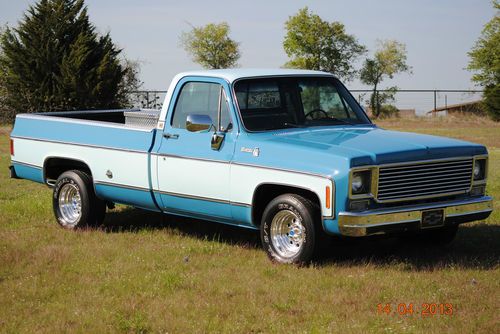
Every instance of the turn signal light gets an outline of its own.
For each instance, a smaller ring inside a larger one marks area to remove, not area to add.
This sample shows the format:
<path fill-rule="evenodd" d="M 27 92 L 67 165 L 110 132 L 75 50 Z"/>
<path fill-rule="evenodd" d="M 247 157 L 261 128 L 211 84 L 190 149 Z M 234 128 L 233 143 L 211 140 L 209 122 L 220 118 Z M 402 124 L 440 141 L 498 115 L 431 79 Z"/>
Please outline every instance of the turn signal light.
<path fill-rule="evenodd" d="M 14 143 L 13 139 L 10 139 L 10 152 L 11 156 L 14 156 Z"/>
<path fill-rule="evenodd" d="M 330 209 L 331 205 L 331 191 L 329 186 L 327 186 L 326 189 L 325 193 L 326 199 L 326 208 L 329 209 Z"/>

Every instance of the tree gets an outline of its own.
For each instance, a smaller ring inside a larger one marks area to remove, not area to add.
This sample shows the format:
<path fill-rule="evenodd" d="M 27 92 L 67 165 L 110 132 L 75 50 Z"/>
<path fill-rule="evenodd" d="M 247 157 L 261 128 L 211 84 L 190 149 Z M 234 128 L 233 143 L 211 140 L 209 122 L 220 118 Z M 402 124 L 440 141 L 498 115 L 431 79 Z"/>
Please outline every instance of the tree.
<path fill-rule="evenodd" d="M 182 33 L 180 39 L 180 43 L 184 48 L 192 57 L 193 61 L 198 63 L 205 68 L 212 69 L 216 69 L 227 68 L 236 66 L 240 56 L 239 47 L 239 43 L 232 40 L 229 36 L 230 29 L 228 23 L 224 22 L 219 24 L 211 23 L 201 27 L 193 27 L 191 31 Z"/>
<path fill-rule="evenodd" d="M 0 38 L 0 71 L 3 72 L 2 84 L 5 90 L 4 102 L 10 108 L 18 112 L 53 111 L 83 109 L 97 109 L 118 108 L 127 103 L 126 95 L 130 88 L 130 84 L 137 84 L 139 80 L 131 80 L 138 70 L 130 67 L 129 63 L 119 58 L 121 51 L 113 43 L 109 34 L 99 36 L 94 26 L 90 23 L 84 0 L 41 0 L 29 8 L 17 28 L 7 28 Z"/>
<path fill-rule="evenodd" d="M 321 17 L 309 11 L 308 7 L 299 10 L 296 15 L 289 17 L 285 24 L 287 32 L 283 42 L 283 46 L 286 53 L 291 60 L 285 64 L 285 67 L 318 70 L 329 72 L 347 81 L 352 80 L 356 74 L 354 64 L 358 57 L 366 52 L 366 48 L 360 44 L 354 36 L 346 33 L 344 25 L 339 22 L 328 22 L 321 19 Z"/>
<path fill-rule="evenodd" d="M 500 122 L 500 16 L 498 12 L 500 9 L 500 3 L 494 0 L 493 5 L 496 10 L 494 18 L 487 23 L 482 31 L 481 36 L 472 49 L 467 55 L 471 58 L 467 69 L 477 72 L 473 75 L 472 80 L 477 83 L 485 89 L 483 105 L 491 118 Z"/>
<path fill-rule="evenodd" d="M 374 117 L 378 117 L 381 113 L 381 107 L 384 102 L 384 97 L 377 90 L 380 83 L 386 78 L 393 78 L 395 74 L 403 72 L 409 72 L 410 68 L 407 64 L 407 55 L 405 45 L 395 40 L 380 41 L 373 58 L 366 59 L 360 74 L 360 78 L 362 82 L 368 85 L 373 85 L 373 92 L 370 99 L 370 107 Z M 392 91 L 397 87 L 391 87 Z"/>

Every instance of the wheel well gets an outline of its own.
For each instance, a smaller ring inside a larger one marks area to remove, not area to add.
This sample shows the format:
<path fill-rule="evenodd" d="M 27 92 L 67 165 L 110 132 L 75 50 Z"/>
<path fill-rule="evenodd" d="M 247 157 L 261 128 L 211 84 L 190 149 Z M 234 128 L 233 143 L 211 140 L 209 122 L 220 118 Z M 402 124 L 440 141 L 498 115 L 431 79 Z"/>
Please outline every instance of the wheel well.
<path fill-rule="evenodd" d="M 252 206 L 252 221 L 255 225 L 259 226 L 261 223 L 262 216 L 265 209 L 268 203 L 273 199 L 280 195 L 290 193 L 299 195 L 310 200 L 316 204 L 320 207 L 320 202 L 319 198 L 316 193 L 310 190 L 298 187 L 285 185 L 273 184 L 263 184 L 258 186 L 254 193 L 253 197 Z"/>
<path fill-rule="evenodd" d="M 60 175 L 65 172 L 69 170 L 79 170 L 85 172 L 89 175 L 91 175 L 91 171 L 87 164 L 79 160 L 64 158 L 52 157 L 45 160 L 43 169 L 44 173 L 44 179 L 46 183 L 50 186 L 52 186 Z"/>

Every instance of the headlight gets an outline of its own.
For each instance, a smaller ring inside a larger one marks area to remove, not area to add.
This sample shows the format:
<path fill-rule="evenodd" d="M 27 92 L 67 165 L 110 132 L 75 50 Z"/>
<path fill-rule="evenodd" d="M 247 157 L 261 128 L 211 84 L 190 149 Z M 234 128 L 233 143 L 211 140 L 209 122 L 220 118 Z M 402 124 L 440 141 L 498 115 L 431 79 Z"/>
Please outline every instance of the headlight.
<path fill-rule="evenodd" d="M 352 173 L 351 184 L 351 192 L 353 195 L 366 194 L 370 192 L 371 178 L 371 171 L 369 170 L 365 170 L 363 171 L 356 171 Z"/>
<path fill-rule="evenodd" d="M 473 177 L 474 181 L 477 181 L 484 180 L 486 175 L 486 159 L 476 159 L 474 163 L 473 173 Z"/>

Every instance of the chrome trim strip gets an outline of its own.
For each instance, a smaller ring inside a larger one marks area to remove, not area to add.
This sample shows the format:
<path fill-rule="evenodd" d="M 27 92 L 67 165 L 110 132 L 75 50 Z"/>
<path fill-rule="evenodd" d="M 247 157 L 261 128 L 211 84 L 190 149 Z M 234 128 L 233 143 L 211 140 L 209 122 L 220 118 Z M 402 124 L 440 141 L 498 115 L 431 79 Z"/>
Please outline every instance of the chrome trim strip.
<path fill-rule="evenodd" d="M 299 171 L 297 170 L 285 169 L 273 167 L 269 167 L 260 165 L 251 164 L 236 162 L 232 161 L 231 163 L 232 165 L 248 167 L 256 168 L 260 168 L 270 170 L 280 171 L 293 173 L 305 175 L 312 176 L 329 179 L 329 180 L 333 181 L 333 179 L 328 175 L 312 173 Z"/>
<path fill-rule="evenodd" d="M 428 204 L 415 205 L 391 209 L 380 209 L 361 212 L 340 212 L 338 222 L 340 233 L 349 236 L 364 236 L 369 234 L 366 229 L 372 227 L 402 224 L 421 221 L 421 211 L 432 209 L 443 209 L 445 213 L 445 218 L 449 218 L 469 215 L 479 213 L 487 213 L 493 211 L 493 199 L 488 196 L 477 198 L 471 198 L 464 200 L 459 200 Z M 382 231 L 375 234 L 382 234 L 386 232 Z"/>
<path fill-rule="evenodd" d="M 306 172 L 295 170 L 278 168 L 276 167 L 271 167 L 253 164 L 243 163 L 232 161 L 217 160 L 213 159 L 193 157 L 161 153 L 156 153 L 152 152 L 151 155 L 161 157 L 167 157 L 183 159 L 210 162 L 220 163 L 246 167 L 259 168 L 270 170 L 282 171 L 287 172 L 305 175 L 319 177 L 328 179 L 333 181 L 333 179 L 328 175 L 313 173 Z"/>
<path fill-rule="evenodd" d="M 162 195 L 165 195 L 189 199 L 206 201 L 224 204 L 247 207 L 251 207 L 253 205 L 245 203 L 235 202 L 234 202 L 227 200 L 218 199 L 193 195 L 183 194 L 171 192 L 163 191 L 154 188 L 153 192 L 158 193 Z"/>
<path fill-rule="evenodd" d="M 184 198 L 197 200 L 201 200 L 226 204 L 230 204 L 230 200 L 226 200 L 211 198 L 199 196 L 184 194 L 177 193 L 164 191 L 158 189 L 154 189 L 153 191 L 162 195 L 166 195 L 171 196 Z"/>
<path fill-rule="evenodd" d="M 148 152 L 147 151 L 143 151 L 130 149 L 118 148 L 105 146 L 101 146 L 89 144 L 85 144 L 70 142 L 54 140 L 44 139 L 35 138 L 31 137 L 19 136 L 11 136 L 11 138 L 16 139 L 29 140 L 43 142 L 62 144 L 78 146 L 82 147 L 86 147 L 104 149 L 127 152 L 147 154 Z"/>
<path fill-rule="evenodd" d="M 225 204 L 229 204 L 237 206 L 251 207 L 251 204 L 235 202 L 224 200 L 217 199 L 191 195 L 175 193 L 171 192 L 161 191 L 157 189 L 151 190 L 156 193 L 178 197 L 186 198 L 190 199 L 203 200 L 212 202 L 216 202 Z M 122 188 L 149 192 L 152 191 L 148 188 L 133 186 L 116 183 L 107 182 L 99 181 L 94 181 L 95 185 L 102 185 Z"/>
<path fill-rule="evenodd" d="M 91 120 L 86 120 L 55 116 L 56 113 L 39 113 L 29 114 L 23 113 L 25 114 L 18 114 L 16 118 L 30 119 L 41 120 L 46 120 L 56 122 L 70 123 L 75 124 L 96 126 L 109 128 L 126 129 L 137 131 L 146 132 L 151 132 L 151 129 L 147 129 L 130 126 L 122 125 L 117 125 L 120 123 L 107 122 L 103 121 Z M 111 113 L 115 112 L 136 111 L 141 109 L 126 109 L 124 110 L 114 110 L 104 111 Z M 63 114 L 71 115 L 71 113 L 77 114 L 82 112 L 76 111 L 78 112 L 60 112 Z M 102 111 L 84 111 L 84 113 L 97 113 Z"/>
<path fill-rule="evenodd" d="M 40 166 L 27 163 L 18 161 L 16 160 L 11 160 L 11 163 L 13 163 L 26 166 L 29 167 L 38 169 L 42 169 L 44 168 Z"/>
<path fill-rule="evenodd" d="M 246 207 L 251 208 L 252 206 L 251 204 L 236 202 L 230 202 L 231 205 L 238 206 Z"/>
<path fill-rule="evenodd" d="M 173 158 L 183 159 L 201 161 L 208 162 L 212 162 L 226 164 L 230 164 L 231 162 L 229 161 L 219 160 L 204 158 L 192 157 L 177 155 L 162 153 L 153 153 L 152 151 L 151 155 L 154 156 L 162 157 Z"/>
<path fill-rule="evenodd" d="M 418 164 L 435 163 L 451 161 L 464 160 L 468 159 L 472 160 L 475 156 L 463 156 L 459 157 L 446 158 L 436 159 L 420 160 L 404 162 L 396 163 L 390 163 L 378 165 L 374 166 L 381 167 L 396 167 L 410 165 Z"/>
<path fill-rule="evenodd" d="M 132 190 L 136 190 L 150 192 L 150 190 L 151 189 L 142 187 L 127 185 L 116 183 L 107 182 L 101 181 L 94 181 L 95 186 L 96 185 L 100 185 L 116 187 L 128 189 Z"/>

